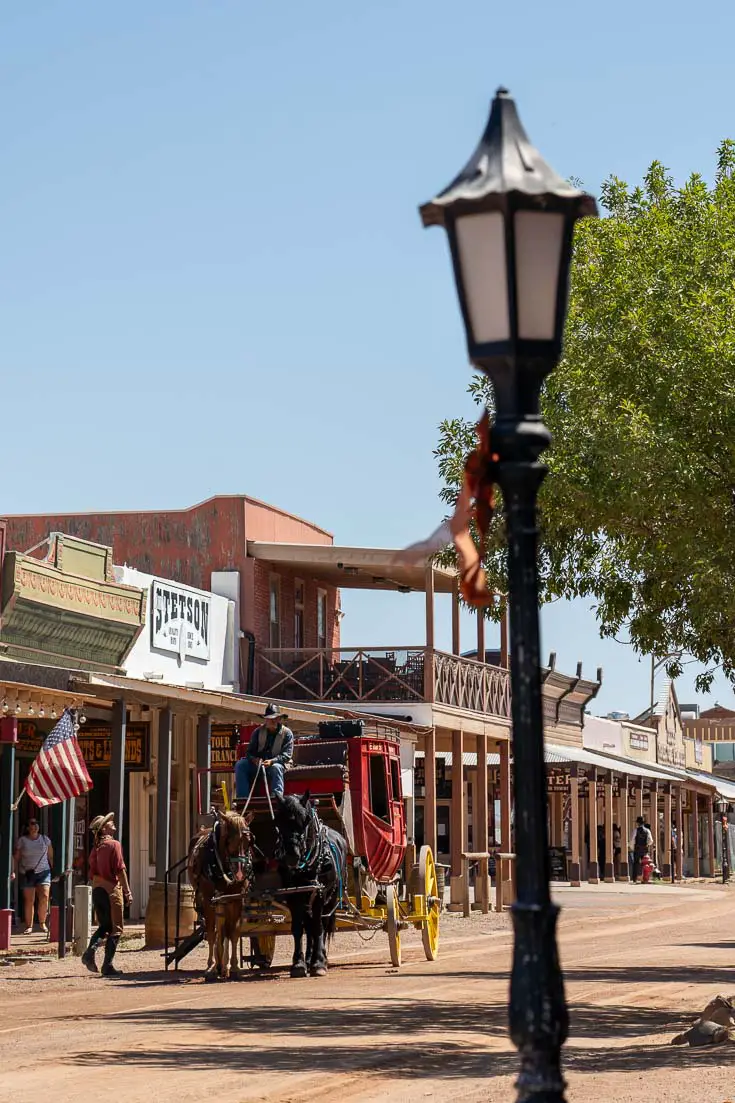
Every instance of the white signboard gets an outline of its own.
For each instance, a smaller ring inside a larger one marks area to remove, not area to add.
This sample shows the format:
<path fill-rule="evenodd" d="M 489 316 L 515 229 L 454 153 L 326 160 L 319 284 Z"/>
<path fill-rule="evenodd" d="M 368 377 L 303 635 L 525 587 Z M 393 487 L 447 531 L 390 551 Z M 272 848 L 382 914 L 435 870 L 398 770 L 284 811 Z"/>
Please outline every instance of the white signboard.
<path fill-rule="evenodd" d="M 211 596 L 168 582 L 154 580 L 151 586 L 151 644 L 153 648 L 177 654 L 181 661 L 186 657 L 208 660 L 210 656 L 210 606 Z"/>

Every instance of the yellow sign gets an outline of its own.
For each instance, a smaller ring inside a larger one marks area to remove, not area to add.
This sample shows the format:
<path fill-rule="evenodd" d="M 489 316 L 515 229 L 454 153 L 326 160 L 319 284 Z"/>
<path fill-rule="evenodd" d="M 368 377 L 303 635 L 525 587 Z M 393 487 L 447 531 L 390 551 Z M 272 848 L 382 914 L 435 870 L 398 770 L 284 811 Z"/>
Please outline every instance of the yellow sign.
<path fill-rule="evenodd" d="M 213 725 L 211 727 L 211 771 L 228 771 L 234 768 L 236 757 L 236 752 L 240 736 L 239 727 L 235 725 Z"/>

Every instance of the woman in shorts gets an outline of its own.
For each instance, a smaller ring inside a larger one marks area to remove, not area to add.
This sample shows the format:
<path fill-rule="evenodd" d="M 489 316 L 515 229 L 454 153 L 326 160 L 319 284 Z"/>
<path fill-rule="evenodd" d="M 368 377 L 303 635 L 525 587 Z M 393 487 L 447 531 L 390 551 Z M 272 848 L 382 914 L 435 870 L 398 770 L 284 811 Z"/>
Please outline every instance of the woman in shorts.
<path fill-rule="evenodd" d="M 18 839 L 14 854 L 14 859 L 22 894 L 25 927 L 24 934 L 31 934 L 33 930 L 34 906 L 37 907 L 39 925 L 42 932 L 48 933 L 47 923 L 51 878 L 51 868 L 53 861 L 53 848 L 48 837 L 40 833 L 40 826 L 37 820 L 31 819 L 27 826 L 27 832 Z"/>

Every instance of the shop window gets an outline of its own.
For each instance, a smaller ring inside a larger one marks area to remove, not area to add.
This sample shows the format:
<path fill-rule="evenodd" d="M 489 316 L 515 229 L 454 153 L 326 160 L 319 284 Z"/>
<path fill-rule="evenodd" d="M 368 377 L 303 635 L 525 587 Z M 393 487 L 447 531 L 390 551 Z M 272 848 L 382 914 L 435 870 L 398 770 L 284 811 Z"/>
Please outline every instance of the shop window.
<path fill-rule="evenodd" d="M 328 645 L 327 636 L 327 595 L 325 591 L 319 589 L 317 597 L 317 646 L 321 649 L 326 649 Z"/>
<path fill-rule="evenodd" d="M 397 800 L 401 799 L 401 781 L 399 760 L 396 758 L 390 758 L 390 765 L 392 789 L 392 799 L 397 801 Z"/>
<path fill-rule="evenodd" d="M 296 579 L 294 587 L 294 647 L 297 649 L 303 649 L 305 645 L 304 616 L 304 585 L 303 581 Z"/>
<path fill-rule="evenodd" d="M 280 634 L 280 578 L 276 575 L 270 576 L 269 603 L 269 644 L 271 649 L 279 649 L 281 645 Z"/>
<path fill-rule="evenodd" d="M 390 823 L 387 781 L 384 758 L 379 755 L 369 755 L 370 801 L 372 813 L 377 817 Z"/>

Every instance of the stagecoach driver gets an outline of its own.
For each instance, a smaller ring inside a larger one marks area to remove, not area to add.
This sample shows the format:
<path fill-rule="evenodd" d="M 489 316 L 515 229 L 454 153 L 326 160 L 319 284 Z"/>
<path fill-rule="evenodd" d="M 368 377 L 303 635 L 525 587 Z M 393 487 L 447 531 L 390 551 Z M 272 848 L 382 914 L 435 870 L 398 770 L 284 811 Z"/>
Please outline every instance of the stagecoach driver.
<path fill-rule="evenodd" d="M 264 723 L 255 730 L 250 739 L 245 757 L 237 762 L 235 767 L 236 795 L 238 799 L 248 797 L 261 764 L 265 770 L 269 791 L 273 794 L 284 795 L 284 775 L 292 760 L 294 740 L 293 733 L 283 722 L 287 715 L 276 704 L 272 703 L 265 708 Z"/>

